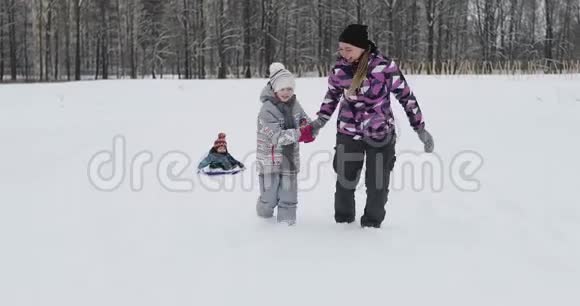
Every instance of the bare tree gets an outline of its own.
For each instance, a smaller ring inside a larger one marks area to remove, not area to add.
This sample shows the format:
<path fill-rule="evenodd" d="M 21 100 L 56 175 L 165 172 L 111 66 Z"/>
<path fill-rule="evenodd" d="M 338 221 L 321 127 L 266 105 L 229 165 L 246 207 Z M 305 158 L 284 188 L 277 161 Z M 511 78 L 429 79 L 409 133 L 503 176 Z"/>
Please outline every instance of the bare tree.
<path fill-rule="evenodd" d="M 556 42 L 557 42 L 556 49 L 557 53 L 556 58 L 560 63 L 570 58 L 570 50 L 574 43 L 571 41 L 572 23 L 573 15 L 575 6 L 580 6 L 580 0 L 575 4 L 573 0 L 564 0 L 564 3 L 559 4 L 559 18 L 561 26 L 558 34 Z"/>
<path fill-rule="evenodd" d="M 71 19 L 70 10 L 71 6 L 69 0 L 61 0 L 60 5 L 61 3 L 61 11 L 62 11 L 64 27 L 65 43 L 64 47 L 65 51 L 65 62 L 66 76 L 68 81 L 72 80 L 71 79 L 71 59 L 70 50 L 71 38 L 70 33 L 71 35 L 70 17 Z"/>
<path fill-rule="evenodd" d="M 191 16 L 190 1 L 186 0 L 181 0 L 182 7 L 182 11 L 180 17 L 181 24 L 183 32 L 182 45 L 184 57 L 184 71 L 186 79 L 190 79 L 193 77 L 191 69 L 192 68 L 191 59 L 191 46 L 190 48 L 191 40 Z"/>
<path fill-rule="evenodd" d="M 102 67 L 102 79 L 108 79 L 109 73 L 108 69 L 109 67 L 109 43 L 110 39 L 109 30 L 109 13 L 107 13 L 111 11 L 111 4 L 110 0 L 99 0 L 99 13 L 100 25 L 98 33 L 98 39 L 99 43 L 97 47 L 99 49 L 100 59 L 98 59 Z"/>
<path fill-rule="evenodd" d="M 219 61 L 218 64 L 218 70 L 217 79 L 226 79 L 226 64 L 225 36 L 228 25 L 229 24 L 226 17 L 227 3 L 224 5 L 224 0 L 216 0 L 216 27 L 216 44 Z"/>
<path fill-rule="evenodd" d="M 273 60 L 275 50 L 274 41 L 275 34 L 274 31 L 275 23 L 274 16 L 275 14 L 274 9 L 273 0 L 262 0 L 262 21 L 263 43 L 263 63 L 266 68 L 265 74 L 267 77 L 268 73 L 267 68 Z"/>
<path fill-rule="evenodd" d="M 553 17 L 554 11 L 553 0 L 544 0 L 545 10 L 546 26 L 545 43 L 544 41 L 545 47 L 545 51 L 544 55 L 547 62 L 551 69 L 553 61 L 553 41 L 554 37 L 553 32 Z"/>
<path fill-rule="evenodd" d="M 198 61 L 198 76 L 201 80 L 206 78 L 205 56 L 206 36 L 205 21 L 205 17 L 204 0 L 200 0 L 196 8 L 198 13 L 197 16 L 198 23 L 197 25 L 197 29 L 199 32 L 197 47 Z"/>
<path fill-rule="evenodd" d="M 16 49 L 17 51 L 16 28 L 16 20 L 15 16 L 16 12 L 16 5 L 15 0 L 10 0 L 7 12 L 8 12 L 9 33 L 10 55 L 10 59 L 11 79 L 16 81 L 17 77 L 17 56 Z"/>
<path fill-rule="evenodd" d="M 252 75 L 251 70 L 251 53 L 250 55 L 251 49 L 251 12 L 250 14 L 251 8 L 251 0 L 244 0 L 243 17 L 243 35 L 244 39 L 243 46 L 244 78 L 251 78 Z"/>
<path fill-rule="evenodd" d="M 6 9 L 6 5 L 5 4 L 6 0 L 1 0 L 0 3 L 0 80 L 1 82 L 4 78 L 5 60 L 5 47 L 4 43 L 5 37 L 4 39 L 5 34 L 4 34 L 6 26 L 7 26 L 5 22 Z"/>
<path fill-rule="evenodd" d="M 428 73 L 433 73 L 432 67 L 434 66 L 434 55 L 435 33 L 435 24 L 437 17 L 438 6 L 440 5 L 441 0 L 425 0 L 426 11 L 427 29 L 427 53 Z"/>
<path fill-rule="evenodd" d="M 365 1 L 363 0 L 356 0 L 356 15 L 357 17 L 356 22 L 360 24 L 364 23 L 364 18 L 365 18 L 364 14 L 365 6 Z"/>
<path fill-rule="evenodd" d="M 81 80 L 81 11 L 83 0 L 73 0 L 75 3 L 76 39 L 75 44 L 76 42 L 75 53 L 75 80 Z"/>

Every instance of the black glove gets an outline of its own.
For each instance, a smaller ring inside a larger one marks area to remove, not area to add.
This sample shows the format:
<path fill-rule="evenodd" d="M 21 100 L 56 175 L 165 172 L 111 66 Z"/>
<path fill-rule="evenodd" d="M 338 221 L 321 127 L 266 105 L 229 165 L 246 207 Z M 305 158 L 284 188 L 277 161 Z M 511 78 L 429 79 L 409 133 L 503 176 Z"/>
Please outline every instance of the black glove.
<path fill-rule="evenodd" d="M 313 129 L 312 130 L 312 134 L 314 137 L 318 136 L 320 129 L 324 127 L 328 120 L 322 117 L 318 117 L 318 118 L 314 120 L 310 123 Z"/>
<path fill-rule="evenodd" d="M 434 141 L 432 136 L 425 128 L 417 130 L 417 133 L 421 142 L 424 144 L 424 151 L 428 153 L 432 153 L 434 149 Z"/>
<path fill-rule="evenodd" d="M 322 117 L 318 117 L 318 118 L 312 121 L 311 124 L 313 128 L 313 129 L 318 130 L 323 127 L 327 122 L 329 120 Z"/>

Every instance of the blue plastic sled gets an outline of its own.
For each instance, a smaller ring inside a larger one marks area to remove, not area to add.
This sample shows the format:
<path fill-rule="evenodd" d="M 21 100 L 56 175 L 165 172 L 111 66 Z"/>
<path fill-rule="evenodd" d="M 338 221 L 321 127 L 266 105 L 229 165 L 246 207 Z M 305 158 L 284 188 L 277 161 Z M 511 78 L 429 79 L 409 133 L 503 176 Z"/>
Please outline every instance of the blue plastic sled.
<path fill-rule="evenodd" d="M 210 176 L 225 175 L 234 175 L 241 172 L 245 170 L 245 168 L 241 168 L 237 167 L 234 168 L 229 170 L 225 170 L 220 168 L 213 168 L 213 169 L 208 166 L 198 170 L 198 174 L 199 173 Z"/>

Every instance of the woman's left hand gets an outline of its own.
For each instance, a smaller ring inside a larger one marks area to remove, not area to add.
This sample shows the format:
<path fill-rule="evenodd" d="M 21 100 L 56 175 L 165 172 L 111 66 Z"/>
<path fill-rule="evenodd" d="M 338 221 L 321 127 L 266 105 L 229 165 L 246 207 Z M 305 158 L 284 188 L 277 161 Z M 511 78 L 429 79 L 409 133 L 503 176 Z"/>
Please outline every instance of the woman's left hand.
<path fill-rule="evenodd" d="M 428 153 L 432 153 L 434 149 L 434 141 L 432 135 L 425 129 L 421 129 L 417 131 L 419 138 L 424 145 L 424 151 Z"/>

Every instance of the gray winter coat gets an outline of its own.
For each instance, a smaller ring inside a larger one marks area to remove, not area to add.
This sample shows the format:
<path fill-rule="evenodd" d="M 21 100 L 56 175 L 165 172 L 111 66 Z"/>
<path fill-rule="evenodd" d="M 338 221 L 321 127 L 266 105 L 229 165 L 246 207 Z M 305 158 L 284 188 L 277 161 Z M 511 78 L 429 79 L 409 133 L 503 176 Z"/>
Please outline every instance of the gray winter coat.
<path fill-rule="evenodd" d="M 260 96 L 260 100 L 262 104 L 257 120 L 257 169 L 260 174 L 278 173 L 287 174 L 297 174 L 300 169 L 299 141 L 300 135 L 300 123 L 305 120 L 306 124 L 312 121 L 304 111 L 299 102 L 295 100 L 292 109 L 291 115 L 294 120 L 294 128 L 288 129 L 284 129 L 285 123 L 284 115 L 276 105 L 276 98 L 274 93 L 270 86 L 266 85 Z M 288 154 L 288 148 L 292 148 L 290 154 Z M 284 153 L 284 146 L 289 146 L 286 150 Z M 290 161 L 295 165 L 291 167 Z"/>

